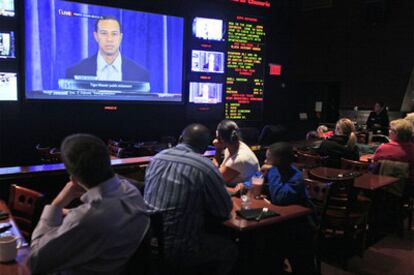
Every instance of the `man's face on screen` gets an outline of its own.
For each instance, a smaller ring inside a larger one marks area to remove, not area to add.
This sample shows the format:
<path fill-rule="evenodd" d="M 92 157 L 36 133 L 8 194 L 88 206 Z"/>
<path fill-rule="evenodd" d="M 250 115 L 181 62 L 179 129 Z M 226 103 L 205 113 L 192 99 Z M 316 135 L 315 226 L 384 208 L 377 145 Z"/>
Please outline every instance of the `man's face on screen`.
<path fill-rule="evenodd" d="M 119 47 L 122 41 L 122 34 L 120 31 L 120 26 L 116 20 L 102 20 L 98 22 L 98 27 L 97 32 L 94 32 L 94 36 L 99 46 L 100 53 L 104 55 L 111 56 L 117 54 L 119 50 Z"/>

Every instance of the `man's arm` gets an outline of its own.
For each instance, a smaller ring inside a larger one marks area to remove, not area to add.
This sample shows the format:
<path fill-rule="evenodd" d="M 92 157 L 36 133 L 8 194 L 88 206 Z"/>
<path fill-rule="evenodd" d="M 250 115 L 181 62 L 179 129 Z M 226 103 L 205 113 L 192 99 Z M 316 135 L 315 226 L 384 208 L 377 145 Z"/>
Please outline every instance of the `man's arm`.
<path fill-rule="evenodd" d="M 221 176 L 218 171 L 211 171 L 214 173 L 207 172 L 208 176 L 205 180 L 204 189 L 204 199 L 206 204 L 206 208 L 209 213 L 213 216 L 220 219 L 224 220 L 229 219 L 233 204 L 230 197 L 225 187 L 225 184 Z"/>
<path fill-rule="evenodd" d="M 47 273 L 67 269 L 87 262 L 96 256 L 96 253 L 100 251 L 99 246 L 103 243 L 96 240 L 101 236 L 97 233 L 91 236 L 89 231 L 79 223 L 79 216 L 84 214 L 88 210 L 81 207 L 70 211 L 62 222 L 62 209 L 53 205 L 48 205 L 43 212 L 41 219 L 32 236 L 31 251 L 28 262 L 29 267 L 33 273 Z"/>

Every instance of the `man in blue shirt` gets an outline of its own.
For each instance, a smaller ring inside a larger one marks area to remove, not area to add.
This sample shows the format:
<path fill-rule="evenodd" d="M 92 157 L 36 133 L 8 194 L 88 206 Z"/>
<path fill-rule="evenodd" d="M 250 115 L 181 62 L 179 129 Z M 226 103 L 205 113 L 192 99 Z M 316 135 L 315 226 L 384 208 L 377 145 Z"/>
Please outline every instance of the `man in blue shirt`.
<path fill-rule="evenodd" d="M 149 227 L 149 219 L 145 211 L 145 204 L 139 191 L 127 181 L 119 178 L 113 172 L 107 147 L 103 141 L 93 135 L 77 134 L 67 137 L 63 142 L 61 148 L 63 161 L 71 179 L 53 201 L 50 205 L 45 206 L 40 220 L 32 235 L 31 248 L 28 264 L 32 273 L 68 275 L 89 274 L 119 274 L 124 268 L 129 258 L 138 248 Z M 81 200 L 82 204 L 75 208 L 63 211 L 73 200 L 78 198 Z"/>
<path fill-rule="evenodd" d="M 185 274 L 183 270 L 208 263 L 214 263 L 216 268 L 215 274 L 228 274 L 234 262 L 237 258 L 237 250 L 233 242 L 221 236 L 207 232 L 206 228 L 207 224 L 221 222 L 229 218 L 232 207 L 232 202 L 228 193 L 225 188 L 225 183 L 219 171 L 210 160 L 202 155 L 211 141 L 209 130 L 205 126 L 198 124 L 192 124 L 185 128 L 180 139 L 180 144 L 173 148 L 165 150 L 155 156 L 146 170 L 144 199 L 150 213 L 161 215 L 164 250 L 165 257 L 172 270 L 166 270 L 167 274 Z"/>

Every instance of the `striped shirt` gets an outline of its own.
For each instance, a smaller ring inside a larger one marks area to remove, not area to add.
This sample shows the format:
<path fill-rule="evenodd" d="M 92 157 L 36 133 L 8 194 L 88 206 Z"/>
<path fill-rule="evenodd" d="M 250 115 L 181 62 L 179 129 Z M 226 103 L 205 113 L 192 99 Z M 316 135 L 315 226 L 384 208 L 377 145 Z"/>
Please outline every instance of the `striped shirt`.
<path fill-rule="evenodd" d="M 144 199 L 150 213 L 161 213 L 164 239 L 164 252 L 166 257 L 187 253 L 197 252 L 200 248 L 200 240 L 204 232 L 207 217 L 224 220 L 228 219 L 232 208 L 232 202 L 228 193 L 225 188 L 225 183 L 219 171 L 208 158 L 196 153 L 189 145 L 180 144 L 173 148 L 165 150 L 155 156 L 146 170 Z"/>

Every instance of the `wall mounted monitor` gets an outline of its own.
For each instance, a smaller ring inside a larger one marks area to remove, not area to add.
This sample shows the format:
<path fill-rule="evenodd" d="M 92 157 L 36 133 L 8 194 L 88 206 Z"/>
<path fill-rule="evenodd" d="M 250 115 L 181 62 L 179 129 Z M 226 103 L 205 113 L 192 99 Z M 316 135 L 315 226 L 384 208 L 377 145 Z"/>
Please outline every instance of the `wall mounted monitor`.
<path fill-rule="evenodd" d="M 0 32 L 0 59 L 15 58 L 15 47 L 14 32 Z"/>
<path fill-rule="evenodd" d="M 0 72 L 0 101 L 18 101 L 17 82 L 17 75 L 16 73 L 4 72 Z"/>
<path fill-rule="evenodd" d="M 182 102 L 183 57 L 184 19 L 179 17 L 66 1 L 25 0 L 25 7 L 25 76 L 26 98 L 31 99 L 130 101 L 155 101 Z"/>
<path fill-rule="evenodd" d="M 15 15 L 15 11 L 14 0 L 0 0 L 0 16 L 14 17 Z"/>
<path fill-rule="evenodd" d="M 220 52 L 209 51 L 193 50 L 192 53 L 192 64 L 191 68 L 193 72 L 219 73 L 224 73 L 224 53 Z"/>
<path fill-rule="evenodd" d="M 223 84 L 219 83 L 197 82 L 190 82 L 189 95 L 189 102 L 196 104 L 216 104 L 222 102 L 222 96 Z"/>
<path fill-rule="evenodd" d="M 224 29 L 223 20 L 217 19 L 204 18 L 200 17 L 196 17 L 193 21 L 193 36 L 197 38 L 205 40 L 222 41 L 224 37 Z"/>

